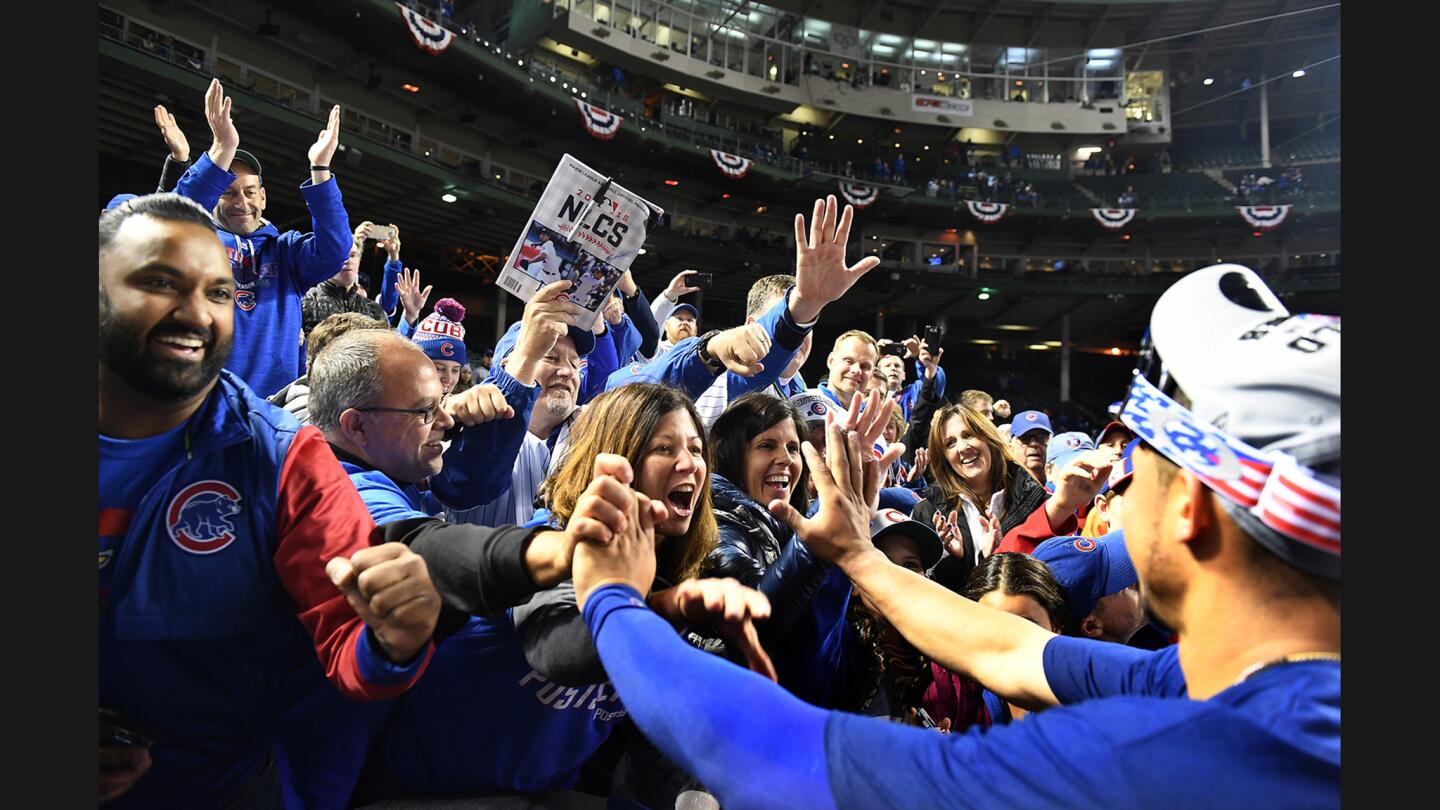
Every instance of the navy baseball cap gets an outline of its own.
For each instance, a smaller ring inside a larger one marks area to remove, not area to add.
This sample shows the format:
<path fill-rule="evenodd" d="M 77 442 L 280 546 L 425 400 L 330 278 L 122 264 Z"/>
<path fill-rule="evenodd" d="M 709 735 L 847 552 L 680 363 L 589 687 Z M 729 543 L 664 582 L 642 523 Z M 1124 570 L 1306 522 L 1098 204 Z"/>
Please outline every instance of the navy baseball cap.
<path fill-rule="evenodd" d="M 502 364 L 516 345 L 522 322 L 518 321 L 511 325 L 505 334 L 497 344 L 494 350 L 493 362 L 497 365 Z M 568 335 L 575 345 L 577 354 L 582 358 L 588 356 L 595 347 L 595 336 L 590 330 L 572 326 L 567 326 Z"/>
<path fill-rule="evenodd" d="M 1011 436 L 1017 438 L 1022 436 L 1029 431 L 1037 428 L 1042 429 L 1048 434 L 1054 434 L 1049 417 L 1042 412 L 1032 410 L 1023 412 L 1014 416 L 1011 423 Z"/>
<path fill-rule="evenodd" d="M 1076 457 L 1090 450 L 1095 450 L 1095 444 L 1086 434 L 1079 432 L 1068 432 L 1052 436 L 1047 446 L 1046 461 L 1059 469 Z"/>
<path fill-rule="evenodd" d="M 922 568 L 927 571 L 939 561 L 942 555 L 942 542 L 935 530 L 922 522 L 913 519 L 905 512 L 891 508 L 880 508 L 873 514 L 871 524 L 871 542 L 896 534 L 910 538 L 914 541 L 921 560 Z"/>
<path fill-rule="evenodd" d="M 1138 579 L 1126 548 L 1123 529 L 1095 538 L 1073 536 L 1052 538 L 1043 542 L 1032 552 L 1032 556 L 1046 563 L 1061 587 L 1072 622 L 1077 622 L 1091 614 L 1100 599 L 1119 592 L 1137 583 Z"/>
<path fill-rule="evenodd" d="M 680 303 L 672 310 L 671 314 L 672 318 L 676 314 L 683 310 L 688 310 L 697 321 L 699 317 L 698 309 L 693 304 L 687 303 Z"/>
<path fill-rule="evenodd" d="M 236 149 L 232 163 L 232 173 L 234 162 L 238 162 L 243 164 L 250 168 L 258 176 L 263 176 L 261 165 L 257 158 L 251 153 L 242 149 Z"/>

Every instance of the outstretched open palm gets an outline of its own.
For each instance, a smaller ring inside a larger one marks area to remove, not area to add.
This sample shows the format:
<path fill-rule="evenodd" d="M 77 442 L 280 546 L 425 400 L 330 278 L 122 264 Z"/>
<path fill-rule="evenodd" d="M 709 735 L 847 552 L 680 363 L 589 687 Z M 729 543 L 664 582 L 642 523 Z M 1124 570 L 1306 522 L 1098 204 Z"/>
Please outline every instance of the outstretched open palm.
<path fill-rule="evenodd" d="M 841 298 L 863 275 L 881 263 L 878 257 L 868 256 L 848 267 L 845 262 L 846 247 L 853 219 L 853 207 L 848 204 L 837 218 L 837 201 L 833 194 L 816 201 L 807 233 L 804 214 L 796 214 L 795 229 L 797 255 L 795 293 L 791 301 L 791 313 L 801 324 L 813 321 L 824 306 Z"/>

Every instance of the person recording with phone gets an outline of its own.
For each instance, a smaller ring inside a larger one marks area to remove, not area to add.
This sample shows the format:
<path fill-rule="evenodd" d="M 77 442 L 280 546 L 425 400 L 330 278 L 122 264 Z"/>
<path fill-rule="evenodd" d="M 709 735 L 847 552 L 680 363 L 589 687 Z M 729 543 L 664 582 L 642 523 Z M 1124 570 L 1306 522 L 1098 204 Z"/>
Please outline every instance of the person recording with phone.
<path fill-rule="evenodd" d="M 302 317 L 302 329 L 307 337 L 314 327 L 330 315 L 342 312 L 356 312 L 388 322 L 389 314 L 393 314 L 399 299 L 396 282 L 402 267 L 399 257 L 400 243 L 396 225 L 378 226 L 366 220 L 356 228 L 348 257 L 338 273 L 308 290 L 301 299 Z M 366 297 L 359 284 L 359 270 L 366 240 L 377 240 L 379 245 L 385 248 L 389 257 L 385 263 L 378 301 Z"/>
<path fill-rule="evenodd" d="M 907 422 L 911 420 L 913 410 L 929 377 L 934 377 L 934 397 L 941 400 L 945 395 L 946 377 L 944 370 L 939 365 L 944 350 L 940 346 L 942 331 L 933 326 L 926 326 L 924 339 L 915 335 L 899 343 L 886 339 L 876 341 L 881 353 L 876 366 L 888 379 L 890 396 L 900 403 L 903 415 Z M 917 379 L 907 387 L 905 384 L 905 360 L 915 359 Z"/>

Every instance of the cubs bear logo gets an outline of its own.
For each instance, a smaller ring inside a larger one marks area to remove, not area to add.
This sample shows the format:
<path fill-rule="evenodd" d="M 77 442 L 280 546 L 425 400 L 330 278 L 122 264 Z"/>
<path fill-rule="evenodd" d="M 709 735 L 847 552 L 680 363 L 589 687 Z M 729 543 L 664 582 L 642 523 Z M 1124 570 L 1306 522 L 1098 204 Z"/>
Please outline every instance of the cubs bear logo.
<path fill-rule="evenodd" d="M 242 310 L 248 312 L 253 310 L 256 304 L 256 297 L 254 292 L 250 290 L 237 290 L 235 294 L 235 304 Z"/>
<path fill-rule="evenodd" d="M 1026 416 L 1027 421 L 1035 421 L 1038 419 L 1038 415 L 1034 413 L 1027 413 Z"/>
<path fill-rule="evenodd" d="M 166 511 L 167 526 L 171 537 L 182 549 L 195 554 L 210 554 L 221 550 L 237 539 L 232 518 L 240 512 L 241 495 L 233 487 L 224 481 L 206 480 L 190 484 L 174 496 Z"/>
<path fill-rule="evenodd" d="M 815 402 L 810 405 L 809 410 L 812 415 L 821 416 L 826 414 L 827 410 L 824 404 L 820 402 Z"/>
<path fill-rule="evenodd" d="M 1073 545 L 1076 550 L 1084 552 L 1089 552 L 1094 550 L 1097 548 L 1097 544 L 1091 539 L 1082 537 L 1075 540 Z"/>

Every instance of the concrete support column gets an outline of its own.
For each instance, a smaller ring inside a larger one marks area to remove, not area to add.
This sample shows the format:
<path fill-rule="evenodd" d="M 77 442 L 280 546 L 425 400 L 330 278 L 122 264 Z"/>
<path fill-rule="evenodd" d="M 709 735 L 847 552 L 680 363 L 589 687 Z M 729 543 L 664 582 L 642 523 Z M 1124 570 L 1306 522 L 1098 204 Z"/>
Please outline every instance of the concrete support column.
<path fill-rule="evenodd" d="M 1261 148 L 1261 161 L 1264 168 L 1271 168 L 1268 111 L 1268 84 L 1260 84 L 1260 108 L 1259 117 Z"/>
<path fill-rule="evenodd" d="M 1061 335 L 1061 360 L 1060 381 L 1059 385 L 1061 402 L 1070 402 L 1070 370 L 1071 346 L 1070 313 L 1062 314 Z"/>

